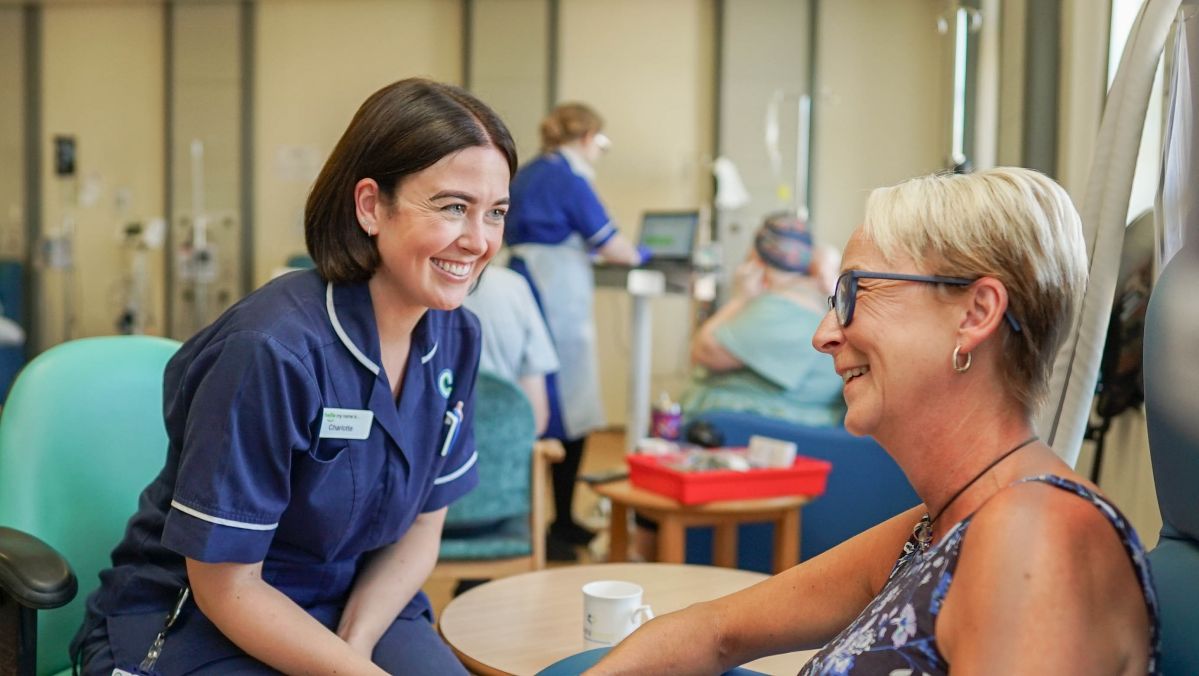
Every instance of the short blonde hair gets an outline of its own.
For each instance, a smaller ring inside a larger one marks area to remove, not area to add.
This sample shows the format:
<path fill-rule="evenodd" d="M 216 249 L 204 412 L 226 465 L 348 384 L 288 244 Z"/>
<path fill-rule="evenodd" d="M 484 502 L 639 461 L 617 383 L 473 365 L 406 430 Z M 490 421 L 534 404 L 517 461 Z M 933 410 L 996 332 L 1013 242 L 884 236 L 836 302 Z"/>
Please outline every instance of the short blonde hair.
<path fill-rule="evenodd" d="M 552 152 L 562 145 L 582 138 L 589 134 L 599 132 L 603 126 L 603 121 L 596 111 L 583 103 L 560 103 L 540 123 L 540 132 L 543 152 Z"/>
<path fill-rule="evenodd" d="M 938 175 L 917 178 L 873 191 L 867 199 L 863 229 L 886 259 L 907 255 L 932 274 L 967 278 L 992 277 L 1002 282 L 1008 292 L 1008 309 L 1023 328 L 1019 333 L 1001 327 L 1005 389 L 1033 414 L 1044 401 L 1055 356 L 1070 327 L 1087 283 L 1087 256 L 1080 218 L 1065 190 L 1053 180 L 1031 169 L 1003 167 L 970 174 Z"/>

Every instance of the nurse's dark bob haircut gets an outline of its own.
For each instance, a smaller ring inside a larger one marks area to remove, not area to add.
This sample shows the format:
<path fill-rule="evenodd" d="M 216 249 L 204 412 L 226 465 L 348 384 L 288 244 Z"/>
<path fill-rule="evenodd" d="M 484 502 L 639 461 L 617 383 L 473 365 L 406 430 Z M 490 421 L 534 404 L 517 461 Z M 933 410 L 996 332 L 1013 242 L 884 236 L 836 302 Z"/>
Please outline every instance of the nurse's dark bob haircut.
<path fill-rule="evenodd" d="M 322 279 L 339 284 L 369 280 L 381 261 L 375 242 L 357 223 L 354 188 L 362 178 L 375 179 L 386 202 L 392 202 L 403 178 L 427 168 L 448 155 L 469 147 L 495 147 L 505 156 L 512 176 L 518 167 L 515 146 L 508 129 L 492 109 L 461 88 L 414 77 L 393 83 L 372 94 L 360 107 L 324 165 L 307 200 L 304 220 L 306 245 Z"/>

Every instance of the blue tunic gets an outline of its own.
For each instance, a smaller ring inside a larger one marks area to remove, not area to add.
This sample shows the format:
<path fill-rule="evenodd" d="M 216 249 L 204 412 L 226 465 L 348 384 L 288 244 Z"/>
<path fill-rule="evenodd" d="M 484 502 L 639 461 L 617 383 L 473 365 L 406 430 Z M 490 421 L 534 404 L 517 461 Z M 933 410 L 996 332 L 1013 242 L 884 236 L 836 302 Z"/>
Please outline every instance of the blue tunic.
<path fill-rule="evenodd" d="M 366 553 L 401 539 L 418 515 L 445 507 L 477 484 L 471 415 L 480 341 L 478 320 L 464 310 L 426 312 L 414 331 L 398 403 L 382 369 L 373 307 L 366 284 L 327 286 L 312 270 L 282 276 L 242 300 L 186 343 L 166 367 L 163 402 L 169 442 L 165 467 L 145 491 L 97 591 L 88 598 L 88 616 L 72 647 L 91 655 L 97 643 L 108 643 L 116 660 L 141 660 L 186 578 L 185 557 L 207 562 L 263 563 L 262 578 L 327 625 L 334 628 Z M 218 657 L 240 653 L 191 602 L 169 636 L 159 667 L 163 673 L 184 672 Z M 358 411 L 359 431 L 340 431 L 324 422 L 340 410 Z M 399 617 L 413 619 L 429 613 L 428 600 L 419 592 Z"/>
<path fill-rule="evenodd" d="M 532 244 L 560 245 L 570 236 L 577 233 L 591 250 L 602 246 L 617 233 L 596 193 L 586 178 L 575 171 L 561 151 L 541 155 L 521 168 L 510 185 L 511 205 L 505 221 L 505 240 L 509 245 Z"/>
<path fill-rule="evenodd" d="M 941 541 L 927 551 L 921 552 L 913 537 L 905 547 L 883 589 L 852 623 L 810 660 L 800 672 L 800 676 L 904 673 L 936 675 L 949 673 L 950 666 L 936 644 L 936 621 L 956 570 L 962 542 L 973 516 L 956 524 Z M 1156 674 L 1160 651 L 1158 605 L 1144 550 L 1136 533 L 1114 506 L 1085 486 L 1054 475 L 1029 477 L 1020 481 L 1039 481 L 1073 493 L 1089 501 L 1111 522 L 1132 562 L 1146 602 L 1150 624 L 1149 674 Z"/>

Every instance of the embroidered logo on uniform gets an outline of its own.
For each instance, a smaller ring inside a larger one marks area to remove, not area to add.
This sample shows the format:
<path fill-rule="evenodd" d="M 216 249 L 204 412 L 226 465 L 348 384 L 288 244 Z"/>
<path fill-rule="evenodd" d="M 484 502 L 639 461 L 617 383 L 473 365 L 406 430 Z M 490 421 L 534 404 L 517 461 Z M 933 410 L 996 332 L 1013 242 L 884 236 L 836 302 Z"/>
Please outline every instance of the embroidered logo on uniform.
<path fill-rule="evenodd" d="M 443 398 L 448 399 L 452 391 L 454 378 L 451 370 L 447 368 L 438 373 L 437 382 L 438 389 Z"/>

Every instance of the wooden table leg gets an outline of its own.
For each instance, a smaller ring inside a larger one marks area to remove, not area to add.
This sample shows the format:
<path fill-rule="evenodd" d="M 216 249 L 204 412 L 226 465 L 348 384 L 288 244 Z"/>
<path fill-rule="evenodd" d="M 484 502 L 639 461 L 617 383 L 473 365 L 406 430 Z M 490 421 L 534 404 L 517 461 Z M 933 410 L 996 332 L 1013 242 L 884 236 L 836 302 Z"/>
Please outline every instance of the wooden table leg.
<path fill-rule="evenodd" d="M 786 510 L 774 521 L 774 538 L 773 569 L 776 574 L 788 569 L 799 563 L 799 534 L 800 522 L 799 507 Z"/>
<path fill-rule="evenodd" d="M 614 500 L 610 500 L 609 548 L 608 562 L 623 562 L 627 561 L 628 546 L 629 542 L 628 535 L 628 513 L 625 505 Z"/>
<path fill-rule="evenodd" d="M 724 522 L 716 524 L 714 529 L 713 556 L 714 565 L 722 567 L 733 568 L 737 567 L 738 530 L 739 524 L 735 522 Z"/>
<path fill-rule="evenodd" d="M 685 559 L 685 529 L 681 521 L 669 514 L 665 514 L 659 521 L 658 544 L 658 561 L 666 563 L 683 563 Z"/>

